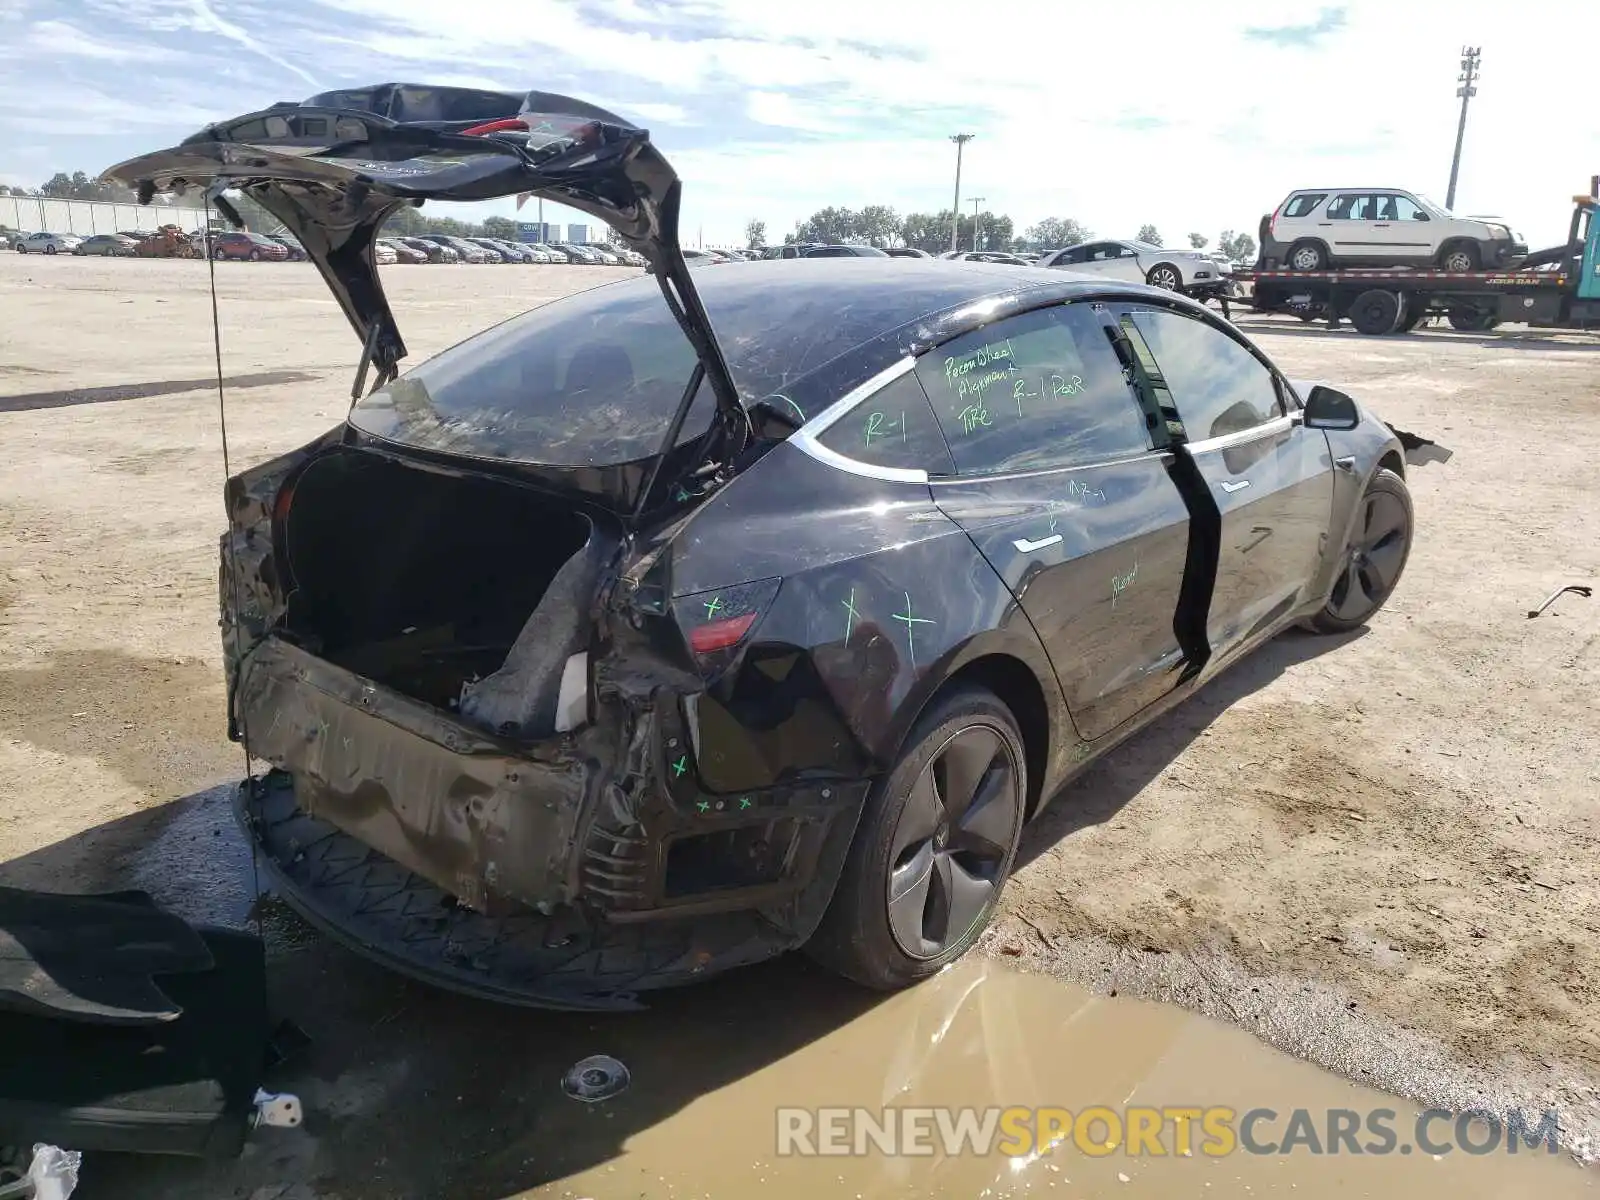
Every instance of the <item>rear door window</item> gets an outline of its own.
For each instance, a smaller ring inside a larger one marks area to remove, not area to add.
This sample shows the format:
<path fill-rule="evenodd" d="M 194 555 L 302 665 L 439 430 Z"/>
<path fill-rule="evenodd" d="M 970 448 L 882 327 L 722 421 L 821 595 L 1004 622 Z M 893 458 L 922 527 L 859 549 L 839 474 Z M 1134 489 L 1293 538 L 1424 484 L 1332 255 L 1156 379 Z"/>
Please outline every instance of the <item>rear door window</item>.
<path fill-rule="evenodd" d="M 1230 335 L 1200 317 L 1167 309 L 1133 308 L 1129 315 L 1150 349 L 1191 442 L 1199 442 L 1250 429 L 1286 415 L 1277 382 L 1270 368 Z"/>
<path fill-rule="evenodd" d="M 962 336 L 921 357 L 916 370 L 932 403 L 959 474 L 978 475 L 1080 465 L 1144 453 L 1150 449 L 1144 416 L 1109 339 L 1100 313 L 1091 304 L 1068 304 L 1029 312 Z"/>

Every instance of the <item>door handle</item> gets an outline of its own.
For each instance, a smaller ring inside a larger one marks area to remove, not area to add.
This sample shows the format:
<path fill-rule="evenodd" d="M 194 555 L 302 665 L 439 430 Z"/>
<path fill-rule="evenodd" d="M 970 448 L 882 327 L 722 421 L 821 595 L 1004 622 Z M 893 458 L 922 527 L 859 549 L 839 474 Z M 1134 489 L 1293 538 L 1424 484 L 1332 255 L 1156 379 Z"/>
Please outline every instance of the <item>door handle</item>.
<path fill-rule="evenodd" d="M 1347 473 L 1355 474 L 1356 460 L 1354 456 L 1342 456 L 1334 459 L 1333 464 L 1336 468 Z"/>
<path fill-rule="evenodd" d="M 1057 544 L 1063 541 L 1063 535 L 1058 533 L 1037 541 L 1021 538 L 1015 539 L 1012 544 L 1019 553 L 1030 554 Z"/>

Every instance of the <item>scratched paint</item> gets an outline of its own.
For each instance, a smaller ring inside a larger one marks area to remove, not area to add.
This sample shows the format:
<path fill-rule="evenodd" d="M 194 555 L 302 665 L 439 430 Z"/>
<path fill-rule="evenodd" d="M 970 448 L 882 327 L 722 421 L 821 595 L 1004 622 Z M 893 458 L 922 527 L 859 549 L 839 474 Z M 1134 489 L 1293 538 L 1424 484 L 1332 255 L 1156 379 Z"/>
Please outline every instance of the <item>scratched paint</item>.
<path fill-rule="evenodd" d="M 841 603 L 846 610 L 844 643 L 848 646 L 856 623 L 859 619 L 860 615 L 855 605 L 856 589 L 852 586 L 849 597 Z"/>

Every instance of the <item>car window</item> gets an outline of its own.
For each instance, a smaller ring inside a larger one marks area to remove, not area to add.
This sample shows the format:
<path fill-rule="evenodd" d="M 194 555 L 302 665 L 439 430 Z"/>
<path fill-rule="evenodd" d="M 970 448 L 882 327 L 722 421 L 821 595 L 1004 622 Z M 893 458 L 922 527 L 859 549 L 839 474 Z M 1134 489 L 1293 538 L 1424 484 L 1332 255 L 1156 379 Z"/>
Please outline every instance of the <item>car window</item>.
<path fill-rule="evenodd" d="M 1328 206 L 1327 217 L 1333 220 L 1340 220 L 1357 219 L 1354 210 L 1361 197 L 1356 194 L 1342 194 L 1335 198 Z"/>
<path fill-rule="evenodd" d="M 1202 441 L 1249 429 L 1285 414 L 1275 377 L 1269 368 L 1238 341 L 1202 318 L 1166 309 L 1133 308 L 1130 315 L 1152 351 L 1191 442 Z"/>
<path fill-rule="evenodd" d="M 1409 197 L 1396 194 L 1386 194 L 1381 197 L 1383 215 L 1380 219 L 1389 220 L 1412 221 L 1424 218 L 1423 209 Z"/>
<path fill-rule="evenodd" d="M 959 474 L 981 474 L 1077 465 L 1148 451 L 1144 418 L 1096 309 L 1086 304 L 1068 304 L 1029 312 L 958 338 L 921 357 L 916 370 L 933 404 Z"/>
<path fill-rule="evenodd" d="M 906 374 L 895 380 L 825 430 L 818 440 L 823 446 L 849 458 L 881 467 L 924 470 L 933 475 L 952 475 L 954 467 L 949 450 L 930 403 L 914 372 Z"/>
<path fill-rule="evenodd" d="M 1327 193 L 1303 193 L 1293 197 L 1285 207 L 1282 215 L 1287 218 L 1300 218 L 1310 215 L 1326 197 Z"/>

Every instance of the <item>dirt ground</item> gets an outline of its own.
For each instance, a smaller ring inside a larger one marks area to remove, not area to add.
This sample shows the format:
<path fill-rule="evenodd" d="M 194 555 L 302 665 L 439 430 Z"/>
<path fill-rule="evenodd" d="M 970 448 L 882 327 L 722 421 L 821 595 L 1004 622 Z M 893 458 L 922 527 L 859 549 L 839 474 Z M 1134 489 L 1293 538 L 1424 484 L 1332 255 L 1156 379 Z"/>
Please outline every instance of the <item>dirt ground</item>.
<path fill-rule="evenodd" d="M 1600 339 L 1508 329 L 1486 336 L 1430 331 L 1384 339 L 1244 316 L 1242 323 L 1292 376 L 1338 380 L 1396 426 L 1436 440 L 1452 457 L 1409 468 L 1418 540 L 1395 599 L 1364 633 L 1343 640 L 1287 635 L 1112 754 L 1066 792 L 1026 838 L 1021 866 L 987 946 L 993 953 L 1106 990 L 1176 1001 L 1238 1024 L 1295 1053 L 1427 1103 L 1559 1109 L 1572 1147 L 1600 1149 L 1600 702 L 1600 601 L 1568 595 L 1535 621 L 1526 612 L 1560 584 L 1600 582 L 1600 472 L 1591 444 L 1600 380 Z M 0 256 L 0 849 L 0 882 L 71 889 L 141 884 L 185 912 L 237 920 L 248 898 L 248 868 L 220 797 L 242 762 L 225 738 L 215 601 L 222 463 L 205 263 Z M 302 444 L 343 418 L 359 345 L 309 266 L 217 263 L 232 469 Z M 386 277 L 414 363 L 493 321 L 557 295 L 634 273 L 623 268 L 387 267 Z M 452 1038 L 413 1019 L 422 1005 L 480 1023 L 483 1007 L 437 1000 L 301 933 L 275 946 L 290 979 L 319 995 L 331 1021 L 369 1032 L 399 995 L 410 1036 Z M 363 1052 L 318 1061 L 326 1089 L 342 1070 L 352 1114 L 401 1086 L 368 1038 Z M 699 991 L 744 997 L 763 984 L 717 982 Z M 791 987 L 790 967 L 752 975 Z M 404 1161 L 405 1122 L 390 1131 Z"/>

